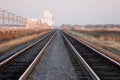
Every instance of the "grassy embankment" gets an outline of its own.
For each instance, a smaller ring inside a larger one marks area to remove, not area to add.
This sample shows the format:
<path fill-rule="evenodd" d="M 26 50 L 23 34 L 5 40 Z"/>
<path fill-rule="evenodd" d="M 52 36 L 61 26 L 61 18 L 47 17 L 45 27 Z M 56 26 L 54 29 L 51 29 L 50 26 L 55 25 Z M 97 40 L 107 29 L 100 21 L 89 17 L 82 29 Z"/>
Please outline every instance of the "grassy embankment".
<path fill-rule="evenodd" d="M 69 32 L 75 35 L 79 36 L 84 39 L 88 41 L 89 42 L 93 43 L 93 44 L 101 47 L 118 55 L 120 55 L 120 31 L 116 30 L 118 31 L 112 30 L 87 30 L 83 31 L 85 30 L 77 31 L 78 30 L 74 31 L 71 31 Z"/>
<path fill-rule="evenodd" d="M 37 32 L 37 34 L 25 35 L 21 37 L 22 36 L 16 36 L 16 38 L 14 37 L 10 37 L 10 40 L 8 37 L 7 40 L 5 41 L 2 40 L 0 44 L 0 55 L 4 54 L 4 53 L 9 51 L 14 48 L 20 45 L 24 44 L 37 38 L 43 35 L 49 31 L 44 31 L 38 34 Z M 4 37 L 4 36 L 3 35 L 3 37 Z"/>

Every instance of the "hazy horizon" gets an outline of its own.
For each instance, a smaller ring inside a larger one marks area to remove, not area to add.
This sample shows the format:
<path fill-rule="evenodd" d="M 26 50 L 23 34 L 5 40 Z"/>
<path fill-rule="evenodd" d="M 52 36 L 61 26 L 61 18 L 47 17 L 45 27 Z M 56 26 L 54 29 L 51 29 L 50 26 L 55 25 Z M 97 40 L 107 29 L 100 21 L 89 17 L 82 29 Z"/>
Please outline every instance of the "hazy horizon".
<path fill-rule="evenodd" d="M 44 10 L 48 10 L 53 14 L 55 23 L 56 25 L 67 24 L 79 25 L 96 24 L 120 24 L 120 10 L 119 12 L 120 6 L 120 0 L 87 0 L 73 0 L 75 1 L 63 0 L 59 1 L 55 0 L 50 1 L 46 0 L 42 1 L 30 0 L 2 0 L 4 1 L 0 1 L 0 8 L 7 10 L 9 12 L 15 13 L 15 14 L 26 17 L 27 18 L 35 18 L 39 19 L 43 17 L 43 14 Z"/>

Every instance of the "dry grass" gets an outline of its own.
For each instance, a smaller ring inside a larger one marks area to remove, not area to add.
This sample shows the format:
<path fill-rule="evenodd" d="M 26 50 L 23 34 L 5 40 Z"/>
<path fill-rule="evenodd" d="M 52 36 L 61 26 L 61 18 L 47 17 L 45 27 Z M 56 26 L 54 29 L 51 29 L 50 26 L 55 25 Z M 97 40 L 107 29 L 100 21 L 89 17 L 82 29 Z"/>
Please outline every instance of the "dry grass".
<path fill-rule="evenodd" d="M 29 35 L 36 34 L 36 32 L 34 31 L 29 30 L 21 31 L 17 31 L 17 30 L 13 32 L 12 31 L 8 32 L 1 32 L 0 30 L 0 41 L 7 41 L 8 40 L 17 38 Z M 43 31 L 41 30 L 37 33 L 41 33 Z"/>
<path fill-rule="evenodd" d="M 78 31 L 71 31 L 69 32 L 84 39 L 93 44 L 101 47 L 114 53 L 120 55 L 120 32 L 111 32 L 103 31 L 104 32 L 100 31 L 96 32 L 98 31 L 87 32 L 87 31 L 82 32 Z M 100 35 L 96 37 L 96 36 L 93 35 Z"/>
<path fill-rule="evenodd" d="M 92 36 L 98 39 L 110 41 L 116 42 L 120 42 L 120 31 L 116 30 L 117 31 L 113 30 L 106 30 L 102 29 L 104 30 L 86 30 L 74 31 L 77 32 L 88 35 Z"/>
<path fill-rule="evenodd" d="M 13 39 L 19 37 L 25 36 L 29 34 L 26 33 L 10 33 L 12 32 L 9 33 L 5 32 L 7 33 L 2 33 L 1 31 L 0 36 L 0 41 L 3 41 Z"/>
<path fill-rule="evenodd" d="M 0 46 L 0 55 L 18 46 L 24 44 L 37 38 L 46 33 L 48 32 L 46 31 L 44 32 L 39 33 L 41 34 L 35 34 L 27 36 L 22 37 L 15 39 L 10 40 L 6 42 L 1 43 Z"/>

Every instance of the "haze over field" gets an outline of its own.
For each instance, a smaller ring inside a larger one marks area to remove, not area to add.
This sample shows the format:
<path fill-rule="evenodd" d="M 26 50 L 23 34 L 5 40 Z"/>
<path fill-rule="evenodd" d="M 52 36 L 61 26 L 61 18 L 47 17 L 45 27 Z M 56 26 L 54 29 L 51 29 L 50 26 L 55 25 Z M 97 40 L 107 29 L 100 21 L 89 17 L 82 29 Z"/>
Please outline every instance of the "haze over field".
<path fill-rule="evenodd" d="M 50 10 L 53 14 L 55 22 L 58 25 L 60 25 L 64 23 L 67 24 L 120 24 L 120 5 L 120 0 L 1 0 L 0 3 L 0 8 L 7 10 L 10 12 L 12 12 L 18 15 L 23 16 L 27 18 L 42 18 L 43 16 L 43 11 L 46 10 Z"/>

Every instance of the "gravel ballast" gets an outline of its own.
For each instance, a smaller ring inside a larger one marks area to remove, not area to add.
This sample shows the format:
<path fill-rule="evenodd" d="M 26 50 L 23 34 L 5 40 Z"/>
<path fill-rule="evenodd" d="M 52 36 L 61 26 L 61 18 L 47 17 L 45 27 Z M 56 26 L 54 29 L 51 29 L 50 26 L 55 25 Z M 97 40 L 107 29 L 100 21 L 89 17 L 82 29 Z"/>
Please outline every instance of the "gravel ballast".
<path fill-rule="evenodd" d="M 41 60 L 40 60 L 35 68 L 30 75 L 29 74 L 28 80 L 77 80 L 77 76 L 76 75 L 73 67 L 71 62 L 67 51 L 64 44 L 61 36 L 58 30 L 57 33 L 57 34 L 52 41 L 46 50 L 44 55 L 43 55 Z"/>

